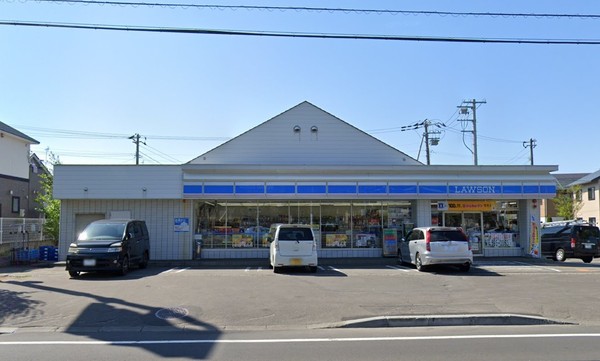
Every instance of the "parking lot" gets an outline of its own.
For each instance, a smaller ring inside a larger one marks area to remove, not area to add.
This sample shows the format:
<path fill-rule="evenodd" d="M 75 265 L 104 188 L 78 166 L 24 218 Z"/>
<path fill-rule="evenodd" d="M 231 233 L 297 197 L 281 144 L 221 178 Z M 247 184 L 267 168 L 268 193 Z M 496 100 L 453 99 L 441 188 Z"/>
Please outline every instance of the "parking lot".
<path fill-rule="evenodd" d="M 591 273 L 600 273 L 600 262 L 588 264 L 576 259 L 570 259 L 565 262 L 537 261 L 532 261 L 528 259 L 518 260 L 501 260 L 497 259 L 487 260 L 475 260 L 475 264 L 467 274 L 488 274 L 492 273 L 503 274 L 536 274 L 555 273 L 568 274 Z M 434 266 L 424 272 L 418 272 L 414 266 L 397 263 L 393 264 L 388 263 L 379 265 L 328 265 L 326 259 L 318 267 L 318 273 L 342 273 L 346 275 L 356 275 L 377 274 L 382 275 L 399 273 L 422 274 L 429 274 L 460 273 L 456 268 L 449 266 Z M 256 274 L 273 273 L 273 269 L 266 265 L 260 266 L 239 266 L 233 267 L 228 271 Z M 211 270 L 192 266 L 168 267 L 158 274 L 163 275 L 176 275 L 186 272 L 193 272 L 200 269 L 204 271 Z M 301 273 L 305 270 L 287 269 L 287 273 Z M 228 268 L 216 267 L 221 271 L 227 272 Z"/>
<path fill-rule="evenodd" d="M 277 275 L 266 265 L 201 267 L 197 266 L 152 266 L 142 270 L 135 269 L 125 276 L 106 274 L 83 274 L 79 279 L 70 279 L 63 266 L 45 267 L 16 267 L 0 269 L 0 295 L 3 301 L 0 307 L 0 328 L 57 331 L 106 330 L 123 328 L 141 330 L 166 327 L 212 329 L 266 329 L 320 327 L 358 318 L 410 315 L 503 314 L 519 314 L 534 315 L 569 323 L 600 325 L 597 307 L 600 302 L 600 262 L 585 263 L 574 259 L 563 263 L 524 259 L 478 259 L 469 272 L 462 272 L 453 267 L 435 267 L 420 273 L 413 267 L 387 261 L 380 264 L 350 265 L 322 260 L 317 273 L 311 273 L 307 270 L 287 270 Z M 166 313 L 169 317 L 157 317 Z"/>

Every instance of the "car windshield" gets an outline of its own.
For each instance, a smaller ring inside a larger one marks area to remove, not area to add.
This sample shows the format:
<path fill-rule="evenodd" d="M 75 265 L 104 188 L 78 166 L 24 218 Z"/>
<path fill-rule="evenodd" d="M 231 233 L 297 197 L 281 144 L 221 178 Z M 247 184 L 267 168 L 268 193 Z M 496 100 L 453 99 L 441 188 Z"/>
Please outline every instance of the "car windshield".
<path fill-rule="evenodd" d="M 82 241 L 89 240 L 121 239 L 124 235 L 126 223 L 122 222 L 116 223 L 93 223 L 87 226 L 85 230 L 80 234 L 78 240 Z"/>
<path fill-rule="evenodd" d="M 444 231 L 440 230 L 430 231 L 430 241 L 434 242 L 439 241 L 468 241 L 464 233 L 457 230 L 452 230 Z"/>
<path fill-rule="evenodd" d="M 312 233 L 310 229 L 306 228 L 281 228 L 279 232 L 279 236 L 278 237 L 281 242 L 281 240 L 285 241 L 287 240 L 300 241 L 305 241 L 307 240 L 312 241 L 313 239 Z"/>

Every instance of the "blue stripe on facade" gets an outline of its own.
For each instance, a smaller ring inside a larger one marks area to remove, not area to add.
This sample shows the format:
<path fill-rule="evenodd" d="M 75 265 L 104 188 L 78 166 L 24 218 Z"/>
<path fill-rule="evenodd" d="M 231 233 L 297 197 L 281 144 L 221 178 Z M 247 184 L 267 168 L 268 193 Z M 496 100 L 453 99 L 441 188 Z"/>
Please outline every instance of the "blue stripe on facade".
<path fill-rule="evenodd" d="M 235 188 L 235 193 L 238 194 L 263 194 L 265 193 L 265 189 L 264 185 L 236 185 Z"/>
<path fill-rule="evenodd" d="M 295 185 L 267 185 L 266 190 L 267 194 L 295 194 L 296 190 L 296 189 Z"/>
<path fill-rule="evenodd" d="M 556 194 L 556 186 L 554 185 L 541 185 L 540 188 L 540 193 L 551 194 Z"/>
<path fill-rule="evenodd" d="M 448 187 L 444 185 L 419 185 L 418 189 L 420 194 L 440 194 L 447 193 L 448 191 Z"/>
<path fill-rule="evenodd" d="M 322 194 L 326 193 L 326 186 L 324 185 L 298 185 L 297 188 L 297 192 L 300 194 Z"/>
<path fill-rule="evenodd" d="M 523 193 L 528 194 L 535 194 L 539 193 L 540 187 L 536 185 L 527 185 L 523 186 Z"/>
<path fill-rule="evenodd" d="M 358 188 L 358 193 L 365 194 L 386 194 L 387 192 L 387 186 L 385 185 L 359 185 Z"/>
<path fill-rule="evenodd" d="M 505 185 L 503 186 L 502 187 L 502 193 L 505 194 L 520 194 L 524 191 L 523 190 L 522 186 L 518 185 Z"/>
<path fill-rule="evenodd" d="M 392 194 L 416 194 L 417 192 L 417 186 L 415 185 L 390 185 L 389 188 L 389 193 Z"/>
<path fill-rule="evenodd" d="M 234 189 L 233 185 L 205 185 L 204 188 L 204 194 L 232 194 L 234 193 Z"/>
<path fill-rule="evenodd" d="M 356 194 L 357 192 L 357 186 L 355 185 L 328 185 L 328 193 L 331 194 Z"/>
<path fill-rule="evenodd" d="M 203 193 L 203 189 L 202 185 L 184 185 L 183 190 L 184 194 L 201 194 Z"/>

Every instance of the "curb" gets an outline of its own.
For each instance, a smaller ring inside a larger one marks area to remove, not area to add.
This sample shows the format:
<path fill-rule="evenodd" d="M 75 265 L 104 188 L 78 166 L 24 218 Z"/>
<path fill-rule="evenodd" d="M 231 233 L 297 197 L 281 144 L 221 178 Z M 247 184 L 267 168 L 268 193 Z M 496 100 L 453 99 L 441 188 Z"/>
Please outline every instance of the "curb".
<path fill-rule="evenodd" d="M 323 328 L 374 328 L 397 327 L 419 327 L 442 326 L 500 326 L 504 325 L 508 326 L 525 325 L 569 325 L 574 323 L 552 320 L 537 316 L 510 314 L 472 314 L 468 315 L 433 315 L 376 317 L 345 321 L 337 324 L 322 325 Z"/>

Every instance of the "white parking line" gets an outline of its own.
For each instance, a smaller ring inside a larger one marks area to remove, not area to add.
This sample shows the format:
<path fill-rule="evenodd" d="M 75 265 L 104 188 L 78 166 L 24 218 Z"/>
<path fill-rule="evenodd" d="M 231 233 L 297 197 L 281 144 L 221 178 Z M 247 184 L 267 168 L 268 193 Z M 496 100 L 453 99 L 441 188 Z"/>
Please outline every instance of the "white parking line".
<path fill-rule="evenodd" d="M 561 270 L 550 267 L 542 266 L 535 265 L 527 263 L 515 261 L 516 264 L 526 266 L 531 266 L 542 269 L 549 270 L 560 273 L 562 272 Z"/>
<path fill-rule="evenodd" d="M 171 272 L 175 270 L 176 270 L 176 268 L 172 268 L 172 269 L 167 270 L 160 273 L 161 274 L 166 274 Z"/>
<path fill-rule="evenodd" d="M 185 267 L 187 268 L 177 270 L 175 273 L 180 273 L 185 271 L 191 268 L 189 267 Z"/>
<path fill-rule="evenodd" d="M 324 271 L 327 269 L 322 266 L 318 266 L 318 269 Z"/>
<path fill-rule="evenodd" d="M 410 270 L 408 269 L 406 269 L 394 266 L 388 265 L 386 265 L 386 267 L 392 269 L 405 272 L 410 272 Z"/>

